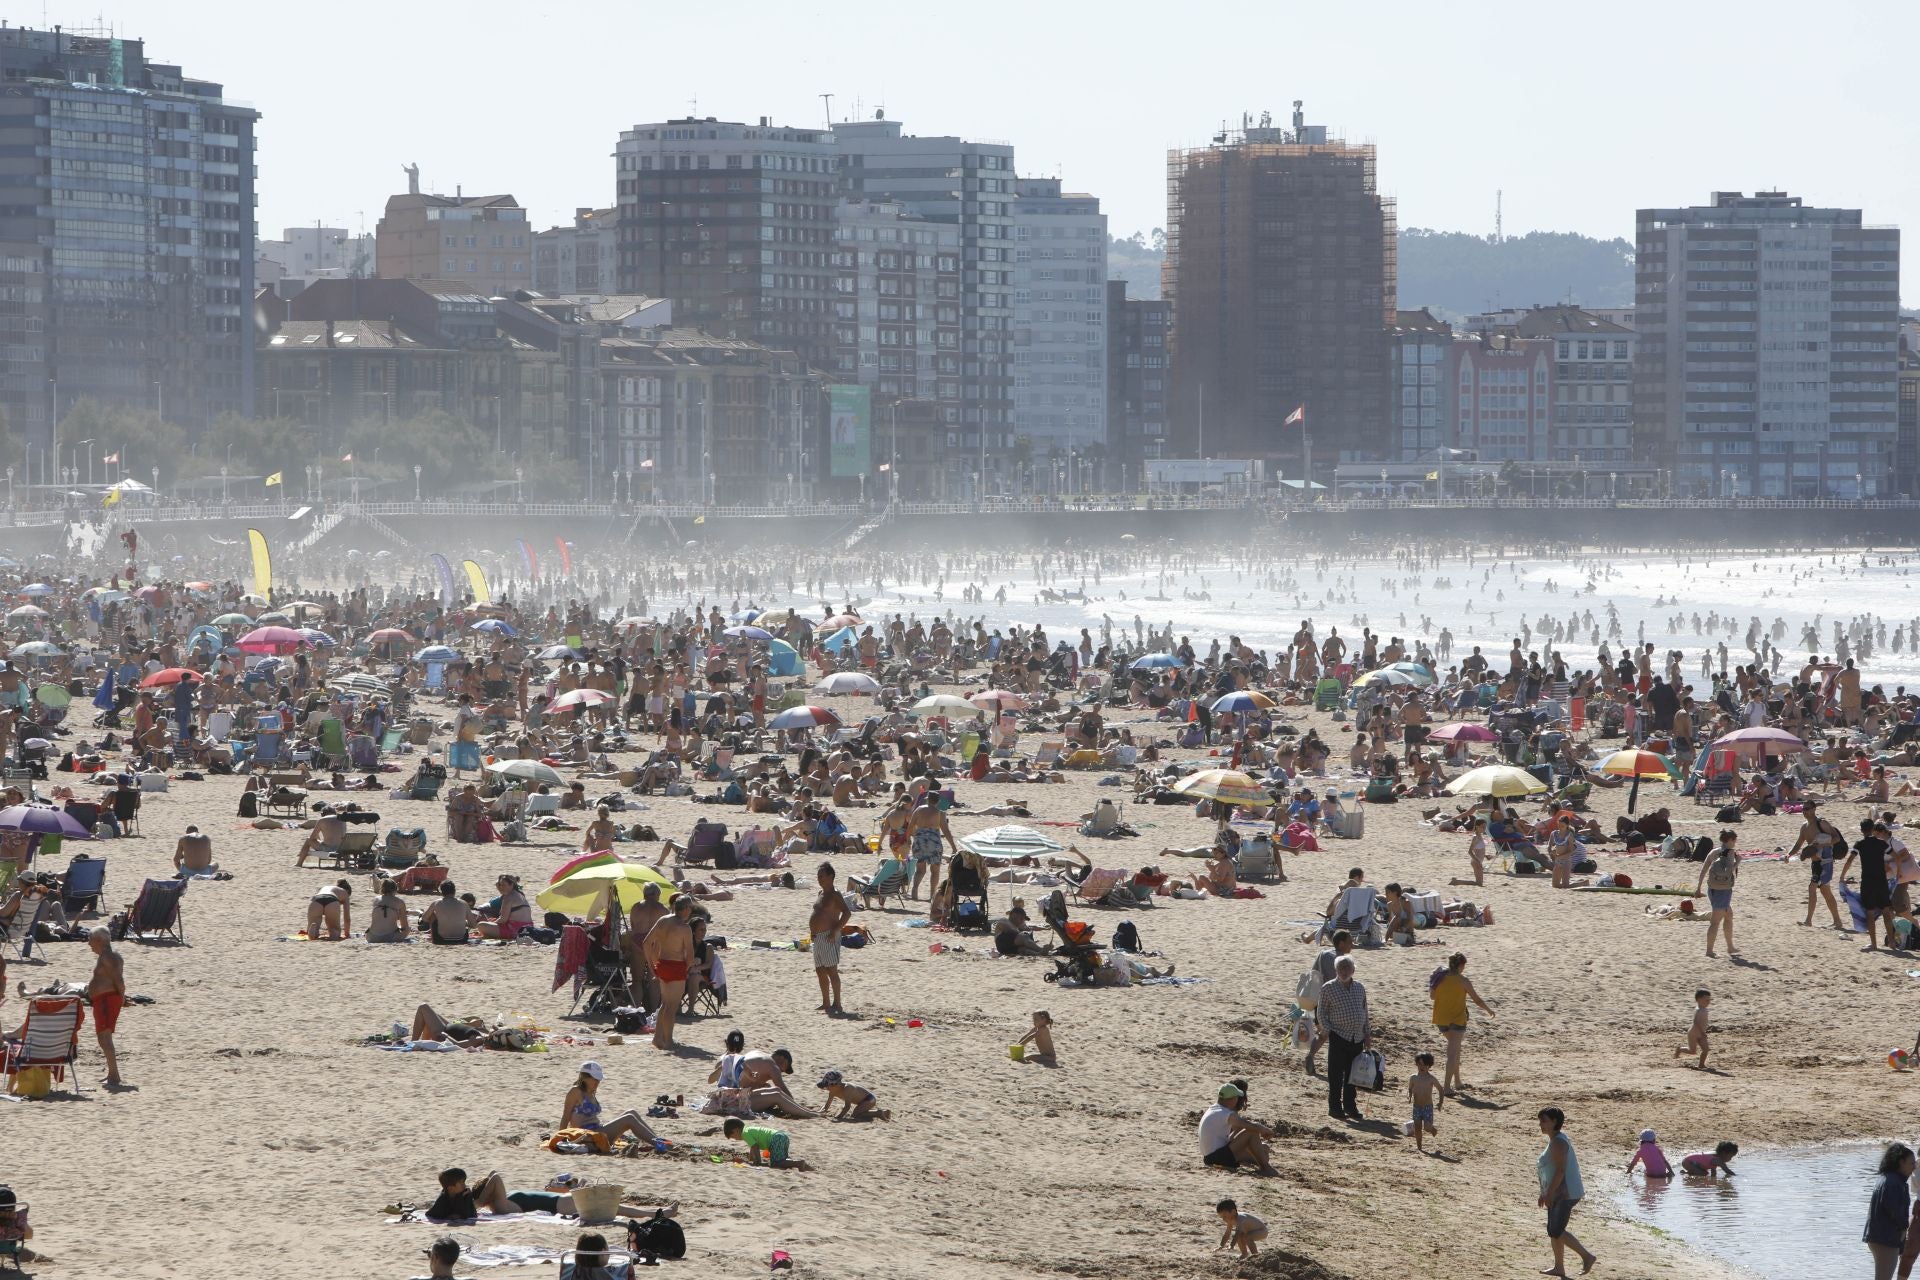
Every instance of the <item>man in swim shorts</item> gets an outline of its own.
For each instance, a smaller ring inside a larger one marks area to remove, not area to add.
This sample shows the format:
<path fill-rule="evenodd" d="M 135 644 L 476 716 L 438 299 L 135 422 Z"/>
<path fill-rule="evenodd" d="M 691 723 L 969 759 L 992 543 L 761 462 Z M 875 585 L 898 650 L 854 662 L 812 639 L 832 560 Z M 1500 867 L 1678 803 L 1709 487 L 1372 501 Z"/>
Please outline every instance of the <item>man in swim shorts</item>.
<path fill-rule="evenodd" d="M 923 793 L 908 819 L 914 876 L 908 897 L 918 899 L 922 875 L 930 870 L 929 899 L 937 892 L 941 881 L 941 864 L 945 847 L 951 847 L 957 854 L 958 848 L 944 814 L 938 806 L 937 795 L 930 789 Z"/>
<path fill-rule="evenodd" d="M 89 935 L 89 948 L 98 959 L 85 993 L 94 1016 L 97 1041 L 108 1066 L 103 1083 L 109 1088 L 121 1085 L 113 1036 L 124 1003 L 126 993 L 123 958 L 111 945 L 110 932 L 105 928 L 94 928 Z"/>
<path fill-rule="evenodd" d="M 690 922 L 693 900 L 688 894 L 674 896 L 671 914 L 663 918 L 650 929 L 642 945 L 642 957 L 659 987 L 660 1003 L 656 1013 L 656 1027 L 653 1040 L 654 1048 L 672 1050 L 674 1023 L 685 989 L 690 964 L 693 959 L 693 939 Z"/>
<path fill-rule="evenodd" d="M 831 864 L 823 862 L 817 872 L 820 893 L 812 907 L 809 922 L 811 950 L 821 994 L 820 1009 L 833 1016 L 842 1012 L 839 968 L 841 928 L 850 917 L 846 902 L 835 887 L 835 872 Z"/>

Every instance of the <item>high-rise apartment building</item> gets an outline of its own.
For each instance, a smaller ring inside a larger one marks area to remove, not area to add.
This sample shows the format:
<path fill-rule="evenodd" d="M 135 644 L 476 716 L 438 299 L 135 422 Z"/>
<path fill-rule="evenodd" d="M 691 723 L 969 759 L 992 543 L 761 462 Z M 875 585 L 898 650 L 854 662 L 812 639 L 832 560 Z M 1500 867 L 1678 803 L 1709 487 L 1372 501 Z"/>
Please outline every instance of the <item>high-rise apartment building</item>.
<path fill-rule="evenodd" d="M 899 402 L 922 401 L 936 407 L 930 417 L 958 431 L 962 402 L 960 390 L 961 288 L 959 229 L 953 225 L 927 221 L 894 202 L 849 198 L 838 204 L 832 259 L 834 289 L 832 381 L 869 386 L 876 433 L 880 431 Z"/>
<path fill-rule="evenodd" d="M 1440 448 L 1453 447 L 1452 427 L 1453 390 L 1445 384 L 1453 341 L 1452 326 L 1423 309 L 1398 311 L 1389 344 L 1390 411 L 1397 428 L 1397 456 L 1403 460 L 1431 459 Z"/>
<path fill-rule="evenodd" d="M 254 281 L 254 131 L 259 113 L 224 99 L 222 85 L 185 76 L 179 66 L 148 60 L 143 41 L 52 29 L 0 28 L 0 255 L 0 413 L 35 451 L 27 461 L 37 483 L 56 474 L 47 454 L 57 416 L 81 396 L 152 408 L 197 429 L 221 411 L 249 412 L 254 398 L 251 299 Z"/>
<path fill-rule="evenodd" d="M 1107 221 L 1095 196 L 1062 192 L 1059 178 L 1020 178 L 1015 181 L 1013 300 L 1013 423 L 1016 432 L 1028 438 L 1036 458 L 1074 452 L 1086 458 L 1090 446 L 1102 446 L 1091 456 L 1099 460 L 1106 452 L 1107 275 L 1106 270 Z"/>
<path fill-rule="evenodd" d="M 437 282 L 487 296 L 507 296 L 532 287 L 532 236 L 524 209 L 512 195 L 452 196 L 420 192 L 418 166 L 408 166 L 409 192 L 390 196 L 376 230 L 376 267 L 379 278 Z"/>
<path fill-rule="evenodd" d="M 548 296 L 611 295 L 618 292 L 618 209 L 576 209 L 573 225 L 534 234 L 533 289 Z"/>
<path fill-rule="evenodd" d="M 1168 364 L 1171 307 L 1162 299 L 1131 299 L 1126 296 L 1127 281 L 1117 279 L 1107 282 L 1108 450 L 1120 469 L 1114 477 L 1125 491 L 1133 491 L 1144 475 L 1144 461 L 1164 456 L 1168 430 L 1167 401 L 1170 372 Z"/>
<path fill-rule="evenodd" d="M 622 132 L 615 151 L 619 257 L 618 291 L 670 299 L 677 323 L 798 353 L 810 365 L 827 368 L 833 355 L 833 245 L 839 192 L 834 137 L 824 130 L 776 126 L 765 116 L 753 125 L 707 117 L 638 125 Z"/>
<path fill-rule="evenodd" d="M 1217 135 L 1211 146 L 1169 152 L 1167 252 L 1162 293 L 1174 305 L 1174 416 L 1180 451 L 1209 457 L 1265 459 L 1297 477 L 1303 458 L 1303 432 L 1285 420 L 1303 406 L 1316 470 L 1341 460 L 1370 461 L 1396 455 L 1401 445 L 1389 400 L 1389 332 L 1396 320 L 1395 208 L 1377 191 L 1374 148 L 1328 138 L 1324 126 L 1308 125 L 1297 101 L 1291 130 L 1262 122 Z"/>
<path fill-rule="evenodd" d="M 872 120 L 837 123 L 830 134 L 838 149 L 841 185 L 848 195 L 897 202 L 930 222 L 951 224 L 959 229 L 961 264 L 961 424 L 955 446 L 977 459 L 974 475 L 982 473 L 988 492 L 1005 487 L 1011 477 L 1011 461 L 1006 455 L 1013 439 L 1013 391 L 1014 153 L 1011 144 L 970 141 L 954 136 L 922 137 L 903 134 L 901 123 L 878 116 Z"/>
<path fill-rule="evenodd" d="M 1675 491 L 1770 496 L 1850 496 L 1888 492 L 1894 472 L 1898 409 L 1899 231 L 1865 224 L 1860 209 L 1810 208 L 1798 197 L 1775 192 L 1716 192 L 1711 205 L 1638 211 L 1636 253 L 1636 348 L 1633 405 L 1636 455 L 1672 470 Z"/>

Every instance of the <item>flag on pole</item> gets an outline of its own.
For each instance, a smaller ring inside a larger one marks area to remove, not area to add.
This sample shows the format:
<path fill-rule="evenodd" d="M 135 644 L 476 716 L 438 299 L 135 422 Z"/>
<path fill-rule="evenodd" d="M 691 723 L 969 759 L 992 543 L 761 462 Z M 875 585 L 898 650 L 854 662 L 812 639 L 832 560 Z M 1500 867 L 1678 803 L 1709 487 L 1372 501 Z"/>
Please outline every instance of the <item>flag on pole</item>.
<path fill-rule="evenodd" d="M 1425 478 L 1429 481 L 1439 481 L 1439 472 L 1436 470 L 1427 473 Z"/>
<path fill-rule="evenodd" d="M 103 464 L 117 464 L 120 460 L 120 453 L 116 451 L 114 453 L 103 455 L 102 460 Z"/>
<path fill-rule="evenodd" d="M 1304 405 L 1300 405 L 1287 416 L 1283 422 L 1283 426 L 1288 425 L 1300 424 L 1304 425 Z"/>
<path fill-rule="evenodd" d="M 263 483 L 263 487 L 278 486 L 283 484 L 283 473 L 277 471 L 266 477 Z"/>
<path fill-rule="evenodd" d="M 103 500 L 102 505 L 103 509 L 109 507 L 118 503 L 121 496 L 121 490 L 115 489 L 107 492 Z"/>
<path fill-rule="evenodd" d="M 351 450 L 342 456 L 341 461 L 344 462 L 350 462 L 354 459 Z"/>

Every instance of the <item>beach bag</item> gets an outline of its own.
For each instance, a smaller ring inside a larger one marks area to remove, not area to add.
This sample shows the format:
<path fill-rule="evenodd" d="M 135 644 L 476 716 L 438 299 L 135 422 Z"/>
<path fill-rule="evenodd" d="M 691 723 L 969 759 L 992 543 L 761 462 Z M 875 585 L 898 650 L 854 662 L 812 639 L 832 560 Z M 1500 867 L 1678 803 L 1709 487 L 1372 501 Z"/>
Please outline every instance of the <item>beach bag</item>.
<path fill-rule="evenodd" d="M 958 930 L 983 929 L 988 926 L 985 911 L 977 901 L 967 900 L 956 904 L 952 918 L 954 928 Z"/>
<path fill-rule="evenodd" d="M 1715 854 L 1717 846 L 1712 837 L 1701 836 L 1693 839 L 1691 843 L 1691 848 L 1686 856 L 1692 861 L 1703 862 Z"/>
<path fill-rule="evenodd" d="M 853 925 L 847 925 L 842 927 L 840 943 L 843 947 L 856 949 L 865 947 L 870 940 L 870 936 L 863 928 Z"/>
<path fill-rule="evenodd" d="M 1382 1087 L 1383 1069 L 1381 1056 L 1376 1050 L 1363 1050 L 1355 1059 L 1349 1071 L 1348 1082 L 1357 1089 L 1377 1091 Z"/>
<path fill-rule="evenodd" d="M 683 1229 L 677 1220 L 664 1216 L 664 1211 L 658 1210 L 649 1220 L 630 1219 L 627 1224 L 627 1246 L 629 1251 L 646 1259 L 680 1260 L 685 1256 L 686 1248 Z"/>
<path fill-rule="evenodd" d="M 1301 975 L 1296 985 L 1295 1004 L 1304 1011 L 1312 1011 L 1316 1009 L 1321 985 L 1319 974 L 1316 969 L 1310 969 Z"/>
<path fill-rule="evenodd" d="M 240 797 L 237 816 L 243 818 L 255 818 L 259 817 L 258 798 L 257 792 L 247 791 Z"/>
<path fill-rule="evenodd" d="M 1723 807 L 1716 811 L 1715 822 L 1723 824 L 1738 823 L 1743 819 L 1739 805 L 1735 804 Z"/>
<path fill-rule="evenodd" d="M 1597 862 L 1591 858 L 1576 859 L 1572 869 L 1575 874 L 1591 874 L 1597 871 Z"/>
<path fill-rule="evenodd" d="M 1111 945 L 1116 950 L 1139 953 L 1142 948 L 1136 925 L 1131 920 L 1120 922 L 1115 928 Z"/>

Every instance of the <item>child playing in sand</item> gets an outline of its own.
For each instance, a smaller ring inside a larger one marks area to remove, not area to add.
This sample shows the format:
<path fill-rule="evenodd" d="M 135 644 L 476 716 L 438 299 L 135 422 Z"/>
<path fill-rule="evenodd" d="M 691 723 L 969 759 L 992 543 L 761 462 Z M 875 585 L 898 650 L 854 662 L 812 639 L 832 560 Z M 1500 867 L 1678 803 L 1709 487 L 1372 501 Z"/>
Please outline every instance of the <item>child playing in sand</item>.
<path fill-rule="evenodd" d="M 730 1118 L 722 1125 L 726 1138 L 741 1140 L 749 1149 L 749 1163 L 755 1165 L 766 1163 L 775 1168 L 808 1170 L 805 1161 L 794 1161 L 789 1158 L 790 1136 L 786 1131 L 763 1126 L 748 1125 L 738 1118 Z"/>
<path fill-rule="evenodd" d="M 1730 1161 L 1738 1154 L 1738 1144 L 1728 1141 L 1718 1143 L 1713 1153 L 1697 1153 L 1688 1155 L 1681 1162 L 1682 1172 L 1689 1177 L 1712 1178 L 1723 1171 L 1729 1178 L 1734 1175 Z"/>
<path fill-rule="evenodd" d="M 1435 1123 L 1436 1108 L 1442 1101 L 1440 1082 L 1431 1072 L 1436 1058 L 1429 1052 L 1419 1052 L 1414 1059 L 1418 1069 L 1409 1079 L 1408 1092 L 1412 1106 L 1411 1135 L 1418 1151 L 1424 1151 L 1423 1134 L 1437 1134 Z"/>
<path fill-rule="evenodd" d="M 1646 1129 L 1641 1132 L 1638 1146 L 1626 1169 L 1629 1176 L 1637 1165 L 1643 1167 L 1647 1180 L 1669 1179 L 1674 1175 L 1671 1166 L 1658 1142 L 1655 1130 Z"/>
<path fill-rule="evenodd" d="M 1055 1052 L 1051 1034 L 1051 1018 L 1047 1011 L 1042 1010 L 1032 1013 L 1032 1028 L 1017 1042 L 1023 1046 L 1031 1044 L 1034 1048 L 1025 1056 L 1029 1059 L 1043 1059 L 1049 1063 L 1055 1061 Z"/>
<path fill-rule="evenodd" d="M 1215 1250 L 1234 1247 L 1242 1256 L 1251 1257 L 1258 1253 L 1257 1244 L 1268 1237 L 1268 1229 L 1265 1223 L 1257 1217 L 1238 1210 L 1236 1201 L 1230 1198 L 1217 1202 L 1216 1213 L 1225 1225 L 1221 1239 Z"/>
<path fill-rule="evenodd" d="M 1676 1048 L 1673 1055 L 1677 1058 L 1696 1052 L 1699 1056 L 1697 1069 L 1705 1069 L 1709 1049 L 1709 1012 L 1712 999 L 1709 989 L 1702 988 L 1695 991 L 1696 1010 L 1684 1045 Z"/>
<path fill-rule="evenodd" d="M 866 1120 L 874 1118 L 890 1121 L 890 1111 L 876 1108 L 877 1099 L 871 1091 L 845 1082 L 841 1072 L 830 1070 L 822 1076 L 817 1087 L 826 1091 L 830 1100 L 840 1102 L 843 1108 L 835 1120 Z"/>

